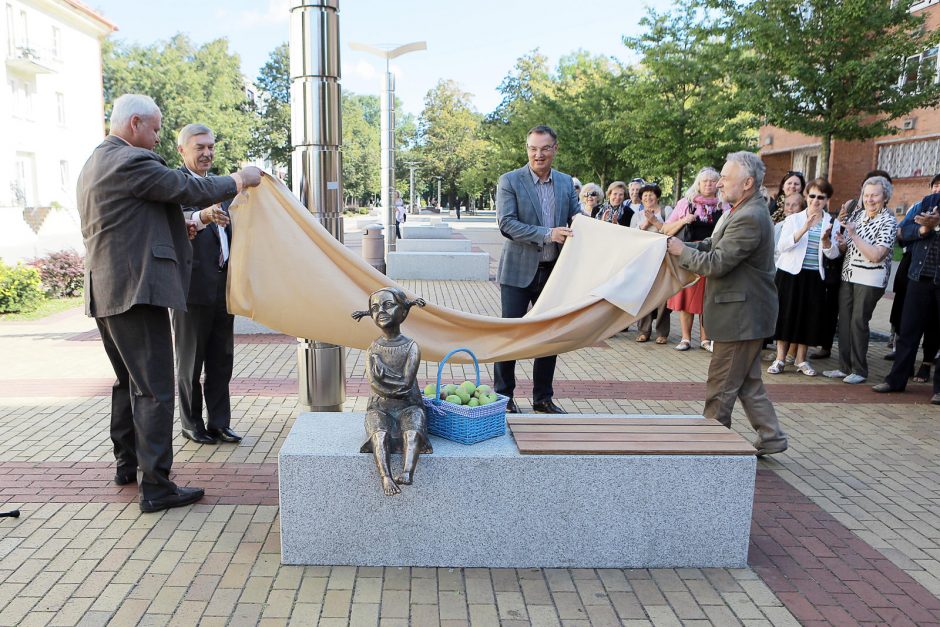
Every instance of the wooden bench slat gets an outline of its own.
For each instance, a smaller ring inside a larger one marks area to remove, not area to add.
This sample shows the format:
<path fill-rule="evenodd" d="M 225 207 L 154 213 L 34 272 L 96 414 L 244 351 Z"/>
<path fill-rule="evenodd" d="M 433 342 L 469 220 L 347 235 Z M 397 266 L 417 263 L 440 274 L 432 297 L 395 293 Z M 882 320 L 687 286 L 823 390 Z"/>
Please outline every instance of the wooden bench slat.
<path fill-rule="evenodd" d="M 740 436 L 733 432 L 709 434 L 668 434 L 667 433 L 605 433 L 600 437 L 594 433 L 529 433 L 516 435 L 515 438 L 518 443 L 536 441 L 571 442 L 710 442 L 740 442 Z"/>
<path fill-rule="evenodd" d="M 620 454 L 643 455 L 675 454 L 688 455 L 700 454 L 707 455 L 755 455 L 755 449 L 743 439 L 739 442 L 685 442 L 566 442 L 516 442 L 522 454 Z"/>
<path fill-rule="evenodd" d="M 548 425 L 569 425 L 573 424 L 590 425 L 624 424 L 633 425 L 667 425 L 688 426 L 711 425 L 721 424 L 716 421 L 698 417 L 648 417 L 626 418 L 617 417 L 607 418 L 588 418 L 539 416 L 535 417 L 509 415 L 507 419 L 509 425 L 535 425 L 539 424 Z"/>
<path fill-rule="evenodd" d="M 568 425 L 509 425 L 513 433 L 531 433 L 535 432 L 542 433 L 546 432 L 557 433 L 586 433 L 590 432 L 601 433 L 615 432 L 620 433 L 650 433 L 655 432 L 680 434 L 691 433 L 718 433 L 733 432 L 721 425 L 712 425 L 708 424 L 683 426 L 679 425 L 582 425 L 578 424 Z"/>

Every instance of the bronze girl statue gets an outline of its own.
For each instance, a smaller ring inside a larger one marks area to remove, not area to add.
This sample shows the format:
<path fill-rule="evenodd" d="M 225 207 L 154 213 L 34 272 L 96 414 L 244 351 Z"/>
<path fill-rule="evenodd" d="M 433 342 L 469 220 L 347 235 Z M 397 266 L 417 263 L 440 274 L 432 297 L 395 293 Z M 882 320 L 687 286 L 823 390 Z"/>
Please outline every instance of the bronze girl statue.
<path fill-rule="evenodd" d="M 426 414 L 416 378 L 420 360 L 420 349 L 415 341 L 401 334 L 400 328 L 412 305 L 425 306 L 424 299 L 409 300 L 401 289 L 387 286 L 370 295 L 369 311 L 356 311 L 352 315 L 357 321 L 369 315 L 384 334 L 370 344 L 367 354 L 367 367 L 371 390 L 365 418 L 365 427 L 368 438 L 361 448 L 362 453 L 373 452 L 385 495 L 400 494 L 398 485 L 411 485 L 420 453 L 433 453 L 428 439 Z M 390 469 L 390 455 L 400 451 L 403 455 L 403 471 L 392 480 Z"/>

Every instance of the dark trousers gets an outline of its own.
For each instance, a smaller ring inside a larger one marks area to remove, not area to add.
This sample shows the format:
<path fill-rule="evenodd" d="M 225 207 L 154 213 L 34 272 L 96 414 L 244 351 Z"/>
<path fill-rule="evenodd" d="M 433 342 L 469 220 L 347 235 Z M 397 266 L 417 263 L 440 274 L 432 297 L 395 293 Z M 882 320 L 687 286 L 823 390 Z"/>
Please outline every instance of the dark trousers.
<path fill-rule="evenodd" d="M 890 314 L 891 329 L 896 333 L 900 332 L 907 289 L 910 282 L 908 276 L 912 258 L 911 253 L 907 251 L 902 258 L 897 269 L 893 288 L 894 296 Z M 940 326 L 929 324 L 923 330 L 923 362 L 932 363 L 940 349 Z M 928 315 L 932 318 L 937 318 L 938 311 L 936 303 L 930 301 Z"/>
<path fill-rule="evenodd" d="M 182 428 L 200 433 L 207 428 L 219 430 L 231 427 L 231 411 L 229 386 L 233 372 L 234 342 L 233 338 L 234 316 L 227 312 L 225 294 L 225 276 L 219 282 L 215 305 L 188 305 L 186 312 L 172 311 L 177 361 L 177 379 L 180 403 L 180 419 Z M 204 398 L 207 417 L 205 426 L 202 416 Z M 199 381 L 204 368 L 205 372 L 204 384 Z"/>
<path fill-rule="evenodd" d="M 940 286 L 935 285 L 932 279 L 928 281 L 912 281 L 908 283 L 903 307 L 900 331 L 896 339 L 896 355 L 892 368 L 885 380 L 893 389 L 903 390 L 912 371 L 916 358 L 921 335 L 931 326 L 936 328 L 940 323 L 937 313 L 940 309 Z M 940 373 L 934 371 L 933 392 L 940 393 Z"/>
<path fill-rule="evenodd" d="M 820 336 L 821 340 L 820 346 L 822 350 L 831 351 L 838 323 L 839 315 L 839 296 L 841 285 L 841 281 L 830 282 L 827 274 L 827 279 L 824 283 L 824 290 L 822 318 L 820 322 L 821 330 Z"/>
<path fill-rule="evenodd" d="M 524 288 L 500 284 L 501 294 L 502 318 L 521 318 L 526 314 L 530 305 L 536 302 L 549 277 L 554 264 L 540 264 L 532 283 Z M 552 385 L 557 355 L 535 358 L 533 366 L 533 402 L 538 403 L 551 401 L 553 397 L 553 389 Z M 515 361 L 496 362 L 494 369 L 495 392 L 512 398 L 516 384 L 515 371 Z"/>
<path fill-rule="evenodd" d="M 116 376 L 112 389 L 111 424 L 110 432 L 118 470 L 137 468 L 140 499 L 159 499 L 175 492 L 176 486 L 169 478 L 173 459 L 172 432 L 174 410 L 173 353 L 169 315 L 166 308 L 137 304 L 125 313 L 95 319 L 103 344 Z"/>
<path fill-rule="evenodd" d="M 847 374 L 857 374 L 867 379 L 868 373 L 867 353 L 870 339 L 870 321 L 877 303 L 884 293 L 884 289 L 843 281 L 840 292 L 839 329 L 839 347 L 840 369 Z"/>
<path fill-rule="evenodd" d="M 670 333 L 670 323 L 671 311 L 666 306 L 664 302 L 657 310 L 637 320 L 638 333 L 642 335 L 650 336 L 653 326 L 653 319 L 656 318 L 656 337 L 664 337 L 668 338 Z"/>

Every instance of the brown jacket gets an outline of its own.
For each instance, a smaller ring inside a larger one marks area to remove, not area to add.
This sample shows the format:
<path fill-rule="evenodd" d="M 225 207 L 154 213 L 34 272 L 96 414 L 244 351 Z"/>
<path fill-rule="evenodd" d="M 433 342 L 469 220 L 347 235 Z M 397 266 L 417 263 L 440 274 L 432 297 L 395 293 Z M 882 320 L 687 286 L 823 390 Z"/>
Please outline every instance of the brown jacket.
<path fill-rule="evenodd" d="M 135 305 L 142 304 L 185 310 L 191 268 L 192 250 L 188 237 L 181 205 L 207 206 L 233 197 L 237 194 L 236 182 L 230 177 L 195 178 L 178 170 L 168 168 L 162 158 L 150 150 L 131 146 L 118 137 L 108 136 L 95 150 L 81 171 L 77 186 L 78 207 L 86 253 L 84 290 L 87 316 L 104 317 L 125 312 Z"/>
<path fill-rule="evenodd" d="M 731 213 L 723 215 L 710 238 L 696 244 L 689 244 L 679 257 L 679 264 L 689 270 L 707 277 L 704 300 L 703 323 L 711 339 L 721 342 L 751 340 L 772 337 L 775 331 L 778 308 L 778 298 L 774 280 L 775 276 L 773 225 L 765 203 L 760 195 L 755 194 Z"/>

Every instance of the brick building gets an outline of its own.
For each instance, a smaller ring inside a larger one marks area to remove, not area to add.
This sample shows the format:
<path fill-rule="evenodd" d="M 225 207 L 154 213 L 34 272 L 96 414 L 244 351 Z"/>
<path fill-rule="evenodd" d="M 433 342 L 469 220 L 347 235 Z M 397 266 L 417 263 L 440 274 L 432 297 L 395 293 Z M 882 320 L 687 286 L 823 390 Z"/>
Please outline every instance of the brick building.
<path fill-rule="evenodd" d="M 895 191 L 891 204 L 902 211 L 927 194 L 930 179 L 940 171 L 940 109 L 917 109 L 894 123 L 898 130 L 896 134 L 863 141 L 834 140 L 831 147 L 829 179 L 835 189 L 834 201 L 839 204 L 858 195 L 864 173 L 876 168 L 889 172 L 894 179 Z M 788 170 L 802 171 L 808 180 L 823 174 L 818 171 L 820 139 L 770 126 L 760 127 L 760 152 L 767 167 L 766 185 L 772 193 L 776 193 L 778 183 Z M 940 72 L 938 48 L 934 47 L 908 59 L 905 65 L 905 77 L 916 76 L 916 72 L 929 72 L 940 81 Z M 927 29 L 934 30 L 940 28 L 940 0 L 923 0 L 913 5 L 911 11 L 925 15 Z"/>

